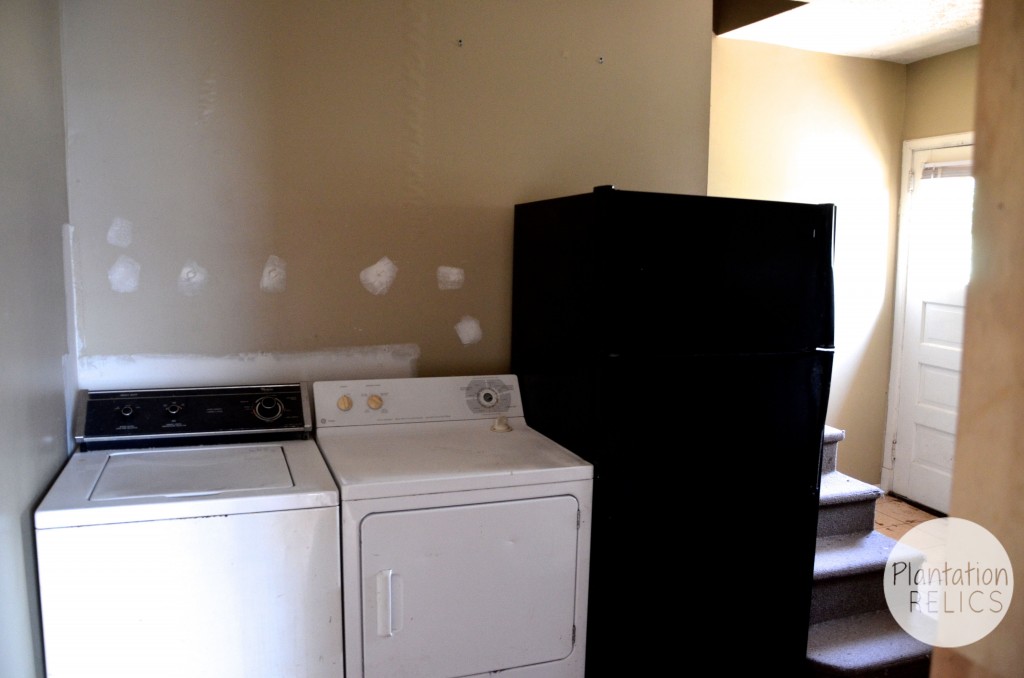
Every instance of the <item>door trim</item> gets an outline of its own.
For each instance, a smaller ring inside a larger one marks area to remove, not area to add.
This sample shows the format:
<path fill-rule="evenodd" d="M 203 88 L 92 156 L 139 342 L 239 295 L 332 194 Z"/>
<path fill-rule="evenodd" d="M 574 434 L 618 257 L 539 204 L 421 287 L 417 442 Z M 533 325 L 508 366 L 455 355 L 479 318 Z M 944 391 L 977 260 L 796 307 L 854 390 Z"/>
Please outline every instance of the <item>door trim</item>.
<path fill-rule="evenodd" d="M 918 151 L 974 145 L 974 132 L 961 133 L 928 137 L 904 141 L 902 147 L 902 160 L 897 229 L 897 251 L 895 285 L 893 301 L 893 317 L 890 371 L 885 431 L 882 455 L 881 489 L 886 492 L 892 491 L 893 481 L 895 449 L 899 410 L 900 390 L 900 377 L 902 365 L 902 350 L 906 309 L 907 262 L 908 258 L 909 238 L 904 235 L 904 217 L 914 153 Z"/>

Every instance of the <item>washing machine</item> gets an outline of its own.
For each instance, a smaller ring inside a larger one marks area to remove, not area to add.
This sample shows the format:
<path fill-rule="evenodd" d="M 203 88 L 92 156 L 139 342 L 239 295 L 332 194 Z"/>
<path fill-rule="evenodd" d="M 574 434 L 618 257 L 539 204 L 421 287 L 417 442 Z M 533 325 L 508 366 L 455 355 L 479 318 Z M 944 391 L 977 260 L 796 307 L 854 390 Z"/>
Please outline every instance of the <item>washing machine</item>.
<path fill-rule="evenodd" d="M 252 386 L 79 392 L 74 418 L 76 448 L 34 513 L 45 666 L 49 678 L 204 678 L 340 677 L 344 668 L 341 613 L 339 492 L 313 438 L 309 384 L 268 384 Z"/>
<path fill-rule="evenodd" d="M 515 375 L 314 382 L 315 437 L 340 490 L 346 678 L 441 678 L 500 674 L 511 677 L 577 678 L 584 675 L 593 467 L 577 455 L 529 427 Z"/>

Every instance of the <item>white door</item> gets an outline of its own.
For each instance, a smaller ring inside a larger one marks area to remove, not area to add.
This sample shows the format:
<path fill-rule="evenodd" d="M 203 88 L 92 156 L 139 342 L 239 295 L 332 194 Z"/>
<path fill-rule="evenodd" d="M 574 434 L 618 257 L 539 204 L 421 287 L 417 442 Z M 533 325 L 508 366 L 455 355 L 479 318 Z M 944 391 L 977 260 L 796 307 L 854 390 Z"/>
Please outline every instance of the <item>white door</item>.
<path fill-rule="evenodd" d="M 573 496 L 555 496 L 513 501 L 377 513 L 367 516 L 361 524 L 363 674 L 367 678 L 427 678 L 476 675 L 557 661 L 568 657 L 574 649 L 578 570 L 577 551 L 579 503 Z"/>
<path fill-rule="evenodd" d="M 904 187 L 900 212 L 898 278 L 887 435 L 890 446 L 892 470 L 892 492 L 941 512 L 948 513 L 957 423 L 965 295 L 970 272 L 974 182 L 971 171 L 972 143 L 969 135 L 908 142 L 904 148 Z"/>

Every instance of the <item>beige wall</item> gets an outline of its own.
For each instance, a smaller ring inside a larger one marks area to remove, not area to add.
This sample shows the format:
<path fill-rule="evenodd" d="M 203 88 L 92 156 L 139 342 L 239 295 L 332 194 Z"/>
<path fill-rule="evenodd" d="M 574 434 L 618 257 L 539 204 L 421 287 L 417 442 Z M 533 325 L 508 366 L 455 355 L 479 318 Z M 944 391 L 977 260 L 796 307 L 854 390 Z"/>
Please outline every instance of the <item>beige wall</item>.
<path fill-rule="evenodd" d="M 0 427 L 3 443 L 0 447 L 0 616 L 0 677 L 17 678 L 41 675 L 41 647 L 36 589 L 32 511 L 67 455 L 62 358 L 66 351 L 64 284 L 61 253 L 61 229 L 67 218 L 57 1 L 7 0 L 0 2 L 0 213 L 0 278 L 4 292 L 0 296 Z"/>
<path fill-rule="evenodd" d="M 708 194 L 810 202 L 832 202 L 837 205 L 836 282 L 836 362 L 827 423 L 847 432 L 838 458 L 841 471 L 868 482 L 879 483 L 882 472 L 890 365 L 901 144 L 906 139 L 973 131 L 977 46 L 905 65 L 835 56 L 716 37 L 713 41 L 712 86 Z"/>
<path fill-rule="evenodd" d="M 512 210 L 517 202 L 589 191 L 598 184 L 668 192 L 703 193 L 706 188 L 711 6 L 701 0 L 624 2 L 517 0 L 233 2 L 201 0 L 167 3 L 65 2 L 63 14 L 69 201 L 79 364 L 89 378 L 105 378 L 150 356 L 220 357 L 240 354 L 234 379 L 251 364 L 248 356 L 325 351 L 372 356 L 399 347 L 414 357 L 419 375 L 506 371 L 509 361 Z M 438 267 L 461 270 L 462 288 L 441 289 Z M 306 374 L 306 378 L 339 378 L 342 374 Z"/>
<path fill-rule="evenodd" d="M 917 139 L 973 131 L 976 93 L 978 47 L 974 46 L 907 65 L 907 89 L 904 139 Z"/>
<path fill-rule="evenodd" d="M 906 67 L 894 63 L 834 56 L 716 37 L 713 41 L 712 88 L 708 193 L 714 195 L 837 204 L 835 271 L 836 283 L 836 354 L 827 424 L 847 431 L 838 459 L 840 470 L 869 483 L 880 482 L 891 339 L 897 199 L 906 85 Z"/>

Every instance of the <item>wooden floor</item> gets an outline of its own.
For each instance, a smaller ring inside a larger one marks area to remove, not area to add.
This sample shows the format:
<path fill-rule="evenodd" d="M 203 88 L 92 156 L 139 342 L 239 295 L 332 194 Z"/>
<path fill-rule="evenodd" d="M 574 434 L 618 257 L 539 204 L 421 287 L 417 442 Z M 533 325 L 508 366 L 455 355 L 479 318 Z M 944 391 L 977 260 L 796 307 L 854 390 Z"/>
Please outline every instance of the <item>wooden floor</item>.
<path fill-rule="evenodd" d="M 877 500 L 875 510 L 875 530 L 898 540 L 908 531 L 920 523 L 939 517 L 938 516 L 916 507 L 896 497 L 887 494 Z"/>

